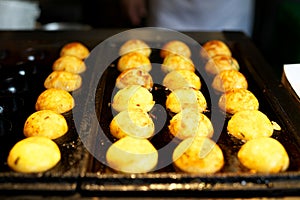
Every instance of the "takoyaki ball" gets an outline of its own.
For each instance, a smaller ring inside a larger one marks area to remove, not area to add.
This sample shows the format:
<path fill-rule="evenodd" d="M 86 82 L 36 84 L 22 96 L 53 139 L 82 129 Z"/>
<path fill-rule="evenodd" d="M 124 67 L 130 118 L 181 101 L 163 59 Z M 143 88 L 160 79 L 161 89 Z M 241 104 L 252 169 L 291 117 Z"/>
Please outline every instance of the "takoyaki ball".
<path fill-rule="evenodd" d="M 154 133 L 154 124 L 148 113 L 140 109 L 131 109 L 129 110 L 125 110 L 117 114 L 113 119 L 110 124 L 110 131 L 113 136 L 119 139 L 124 137 L 126 136 L 130 136 L 140 138 L 150 138 Z"/>
<path fill-rule="evenodd" d="M 137 68 L 143 69 L 144 70 L 148 72 L 151 71 L 152 68 L 151 63 L 148 57 L 147 57 L 142 54 L 135 52 L 130 52 L 132 53 L 128 53 L 120 57 L 119 61 L 118 62 L 117 67 L 120 72 L 122 72 L 128 69 Z"/>
<path fill-rule="evenodd" d="M 137 52 L 147 57 L 149 57 L 151 53 L 151 49 L 148 44 L 141 40 L 137 39 L 127 40 L 120 48 L 119 53 L 120 57 L 121 56 L 131 52 Z"/>
<path fill-rule="evenodd" d="M 280 142 L 273 138 L 267 137 L 260 138 L 254 139 L 247 142 L 242 146 L 237 155 L 239 160 L 242 165 L 249 169 L 254 173 L 275 173 L 282 172 L 287 170 L 289 166 L 289 157 L 284 147 Z"/>
<path fill-rule="evenodd" d="M 148 89 L 152 89 L 154 83 L 153 82 L 152 76 L 146 71 L 142 69 L 137 68 L 134 68 L 123 71 L 117 78 L 116 81 L 116 87 L 120 89 L 122 89 L 130 85 L 140 85 Z"/>
<path fill-rule="evenodd" d="M 227 92 L 223 94 L 222 95 L 219 100 L 218 104 L 221 109 L 222 110 L 229 114 L 234 114 L 237 112 L 244 110 L 258 110 L 259 106 L 259 103 L 257 99 L 253 93 L 246 89 L 234 89 Z"/>
<path fill-rule="evenodd" d="M 64 113 L 70 111 L 75 105 L 75 101 L 71 94 L 65 90 L 53 88 L 51 88 L 44 91 L 39 95 L 35 105 L 35 108 L 37 111 L 42 110 L 51 110 L 58 113 Z"/>
<path fill-rule="evenodd" d="M 55 142 L 50 139 L 46 137 L 35 136 L 27 138 L 21 140 L 14 145 L 10 151 L 7 159 L 7 163 L 9 167 L 13 170 L 17 172 L 26 173 L 37 173 L 44 172 L 52 168 L 57 165 L 61 158 L 61 153 L 59 148 Z"/>
<path fill-rule="evenodd" d="M 200 137 L 198 136 L 212 137 L 214 131 L 213 126 L 209 118 L 205 115 L 197 111 L 199 110 L 194 106 L 189 106 L 184 109 L 180 112 L 173 116 L 168 127 L 171 134 L 176 137 L 182 140 L 191 137 Z"/>
<path fill-rule="evenodd" d="M 207 103 L 205 98 L 201 91 L 197 90 L 193 88 L 179 88 L 181 89 L 176 89 L 171 92 L 167 97 L 166 104 L 166 108 L 170 110 L 172 112 L 177 113 L 189 106 L 194 105 L 198 108 L 198 112 L 202 112 L 206 111 L 207 107 Z"/>
<path fill-rule="evenodd" d="M 188 45 L 181 41 L 177 40 L 173 40 L 164 44 L 160 52 L 160 56 L 163 58 L 164 58 L 171 54 L 174 54 L 189 58 L 191 57 L 191 51 Z"/>
<path fill-rule="evenodd" d="M 217 40 L 213 40 L 206 42 L 202 47 L 202 49 L 200 51 L 200 55 L 204 57 L 208 57 L 207 56 L 211 58 L 217 55 L 223 55 L 232 56 L 231 50 L 229 48 L 223 41 Z"/>
<path fill-rule="evenodd" d="M 37 136 L 42 136 L 47 137 L 51 139 L 56 139 L 66 134 L 68 130 L 68 125 L 65 119 L 62 115 L 50 110 L 43 110 L 32 113 L 27 119 L 26 119 L 23 130 L 24 134 L 26 137 Z"/>
<path fill-rule="evenodd" d="M 211 75 L 215 75 L 225 70 L 236 70 L 238 71 L 240 67 L 239 68 L 239 64 L 236 59 L 230 56 L 226 55 L 217 55 L 208 60 L 208 61 L 205 66 L 205 69 L 207 73 Z"/>
<path fill-rule="evenodd" d="M 66 55 L 78 57 L 80 59 L 84 59 L 88 57 L 90 52 L 89 53 L 89 49 L 86 46 L 79 42 L 72 42 L 63 46 L 60 52 L 60 56 L 64 56 Z"/>
<path fill-rule="evenodd" d="M 83 60 L 78 58 L 79 57 L 73 56 L 66 55 L 66 56 L 59 57 L 54 63 L 53 62 L 52 69 L 55 71 L 65 71 L 77 74 L 83 73 L 86 69 L 86 66 Z"/>
<path fill-rule="evenodd" d="M 175 70 L 188 70 L 193 72 L 195 71 L 195 67 L 192 60 L 191 59 L 180 55 L 175 54 L 171 54 L 167 56 L 166 56 L 163 61 L 161 68 L 164 73 L 168 73 Z"/>
<path fill-rule="evenodd" d="M 141 86 L 137 85 L 131 85 L 119 90 L 115 95 L 113 98 L 112 105 L 113 109 L 114 109 L 118 112 L 134 108 L 139 108 L 147 112 L 151 110 L 155 103 L 155 101 L 153 101 L 153 97 L 149 90 Z"/>
<path fill-rule="evenodd" d="M 201 88 L 201 83 L 200 79 L 194 72 L 187 70 L 175 70 L 177 71 L 172 71 L 167 74 L 166 75 L 163 80 L 163 86 L 171 90 L 173 90 L 186 87 L 190 87 L 194 88 L 198 90 Z"/>
<path fill-rule="evenodd" d="M 69 92 L 75 91 L 76 90 L 80 88 L 82 84 L 82 79 L 80 75 L 69 72 L 63 71 L 53 71 L 46 79 L 44 83 L 45 88 L 49 89 L 50 88 L 56 88 L 65 90 Z"/>
<path fill-rule="evenodd" d="M 219 146 L 212 140 L 206 137 L 199 137 L 197 138 L 188 138 L 182 141 L 175 149 L 173 153 L 173 164 L 177 170 L 193 174 L 210 174 L 215 173 L 221 170 L 224 165 L 224 158 L 223 153 Z"/>
<path fill-rule="evenodd" d="M 272 136 L 273 132 L 273 125 L 269 119 L 265 114 L 260 111 L 256 110 L 243 110 L 245 111 L 240 111 L 234 114 L 228 122 L 227 129 L 228 133 L 233 136 L 241 140 L 250 140 L 261 137 L 268 137 Z"/>
<path fill-rule="evenodd" d="M 158 152 L 152 144 L 146 139 L 137 138 L 128 136 L 126 136 L 117 141 L 110 146 L 106 154 L 106 159 L 109 166 L 113 169 L 120 172 L 127 173 L 146 173 L 154 170 L 158 162 Z"/>
<path fill-rule="evenodd" d="M 241 73 L 239 71 L 233 70 L 225 70 L 216 75 L 213 80 L 212 85 L 212 86 L 216 91 L 221 92 L 225 92 L 229 91 L 233 89 L 237 89 L 241 88 L 246 89 L 248 88 L 248 83 L 245 76 Z"/>

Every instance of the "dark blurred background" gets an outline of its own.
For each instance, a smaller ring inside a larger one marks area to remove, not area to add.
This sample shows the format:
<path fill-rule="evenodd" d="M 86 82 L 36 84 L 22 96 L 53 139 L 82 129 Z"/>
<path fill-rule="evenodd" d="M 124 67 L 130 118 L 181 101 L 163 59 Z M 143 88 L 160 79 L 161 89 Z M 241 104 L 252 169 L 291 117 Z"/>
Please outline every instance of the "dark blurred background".
<path fill-rule="evenodd" d="M 88 24 L 94 28 L 115 28 L 130 27 L 130 23 L 126 16 L 122 11 L 119 0 L 40 0 L 40 6 L 41 12 L 40 16 L 38 20 L 42 25 L 53 22 L 66 22 Z"/>
<path fill-rule="evenodd" d="M 256 0 L 256 7 L 253 33 L 251 38 L 263 54 L 270 64 L 281 69 L 283 63 L 300 63 L 300 0 Z M 87 24 L 94 28 L 134 28 L 123 11 L 118 0 L 40 0 L 40 5 L 41 13 L 38 22 L 42 25 L 53 22 L 69 22 L 74 23 Z M 140 26 L 144 26 L 143 22 Z"/>

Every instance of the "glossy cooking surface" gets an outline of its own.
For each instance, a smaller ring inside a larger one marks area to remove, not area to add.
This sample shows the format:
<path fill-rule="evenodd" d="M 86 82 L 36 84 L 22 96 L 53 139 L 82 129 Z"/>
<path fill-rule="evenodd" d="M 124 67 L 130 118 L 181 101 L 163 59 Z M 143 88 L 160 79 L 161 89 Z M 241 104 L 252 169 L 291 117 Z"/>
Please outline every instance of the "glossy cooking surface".
<path fill-rule="evenodd" d="M 96 100 L 97 117 L 93 119 L 82 117 L 82 127 L 75 127 L 72 112 L 64 114 L 68 122 L 69 132 L 64 136 L 56 140 L 61 149 L 63 158 L 57 166 L 49 171 L 39 174 L 22 174 L 11 171 L 6 164 L 6 160 L 8 152 L 15 142 L 24 137 L 22 131 L 25 120 L 34 110 L 35 101 L 40 93 L 44 90 L 43 83 L 45 79 L 50 72 L 52 63 L 58 58 L 60 48 L 68 42 L 80 41 L 92 49 L 103 40 L 117 32 L 113 31 L 93 32 L 76 32 L 72 34 L 65 32 L 56 32 L 52 33 L 38 32 L 33 33 L 25 32 L 16 33 L 6 32 L 1 33 L 0 54 L 0 142 L 1 149 L 0 160 L 0 188 L 5 191 L 32 191 L 77 192 L 85 194 L 101 194 L 101 192 L 131 192 L 135 191 L 151 193 L 151 191 L 161 192 L 168 191 L 192 191 L 196 194 L 201 193 L 207 194 L 215 192 L 230 192 L 243 193 L 243 190 L 261 192 L 281 191 L 283 189 L 287 192 L 293 192 L 300 188 L 299 179 L 300 158 L 299 149 L 299 140 L 295 126 L 288 118 L 289 114 L 282 110 L 281 105 L 287 104 L 274 96 L 270 87 L 277 84 L 276 80 L 263 79 L 264 72 L 263 68 L 268 67 L 248 38 L 239 33 L 190 33 L 189 35 L 201 44 L 208 40 L 217 39 L 224 40 L 230 47 L 249 83 L 249 90 L 255 94 L 260 102 L 260 110 L 267 114 L 272 121 L 276 121 L 281 127 L 282 131 L 275 131 L 273 137 L 277 139 L 286 147 L 291 161 L 289 169 L 285 172 L 277 174 L 252 174 L 240 165 L 236 157 L 241 142 L 229 136 L 224 128 L 218 142 L 225 156 L 225 166 L 219 173 L 210 175 L 192 175 L 176 171 L 171 165 L 147 174 L 139 174 L 135 175 L 118 173 L 111 170 L 89 154 L 82 142 L 78 132 L 83 131 L 92 135 L 97 133 L 93 128 L 93 123 L 100 123 L 108 135 L 108 125 L 113 116 L 109 104 L 114 87 L 113 83 L 119 72 L 114 68 L 108 68 L 98 83 L 98 88 L 95 96 L 101 100 Z M 163 106 L 153 110 L 152 116 L 156 116 L 156 124 L 162 127 L 167 125 L 159 123 L 167 91 L 159 84 L 153 92 L 154 98 Z M 158 149 L 170 141 L 168 131 L 164 127 L 161 133 L 150 140 Z M 90 91 L 80 90 L 73 92 L 74 96 L 86 95 L 91 96 Z M 79 105 L 88 117 L 89 111 L 87 102 Z M 153 62 L 160 62 L 155 50 L 152 56 Z M 208 91 L 203 87 L 202 91 L 206 96 Z M 281 91 L 280 89 L 274 87 L 274 91 Z M 105 156 L 105 149 L 100 155 Z M 114 46 L 116 51 L 118 46 Z"/>

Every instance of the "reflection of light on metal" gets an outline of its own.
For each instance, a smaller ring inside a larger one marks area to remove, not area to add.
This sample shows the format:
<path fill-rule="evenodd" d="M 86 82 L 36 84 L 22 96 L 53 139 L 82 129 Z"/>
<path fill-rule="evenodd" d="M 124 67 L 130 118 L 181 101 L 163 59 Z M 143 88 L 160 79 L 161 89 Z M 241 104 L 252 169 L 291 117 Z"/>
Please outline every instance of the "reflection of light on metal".
<path fill-rule="evenodd" d="M 0 113 L 1 115 L 4 111 L 4 109 L 1 105 L 0 107 Z"/>
<path fill-rule="evenodd" d="M 34 61 L 35 59 L 36 58 L 32 55 L 31 55 L 26 58 L 30 61 Z"/>
<path fill-rule="evenodd" d="M 9 86 L 8 91 L 12 93 L 16 93 L 16 88 L 14 87 L 10 87 Z"/>
<path fill-rule="evenodd" d="M 21 70 L 19 71 L 19 75 L 25 76 L 24 75 L 26 74 L 25 70 Z"/>
<path fill-rule="evenodd" d="M 44 30 L 49 31 L 66 30 L 91 30 L 92 28 L 92 27 L 86 24 L 75 23 L 65 22 L 53 22 L 51 23 L 50 23 L 43 25 L 41 29 Z"/>

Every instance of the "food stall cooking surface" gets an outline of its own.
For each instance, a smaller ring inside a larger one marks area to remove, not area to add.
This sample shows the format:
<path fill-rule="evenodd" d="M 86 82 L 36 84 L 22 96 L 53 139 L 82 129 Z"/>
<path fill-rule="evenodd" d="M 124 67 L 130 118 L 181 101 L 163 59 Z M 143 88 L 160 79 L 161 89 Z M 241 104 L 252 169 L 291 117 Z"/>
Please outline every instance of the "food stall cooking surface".
<path fill-rule="evenodd" d="M 2 191 L 43 192 L 47 191 L 56 192 L 78 192 L 84 195 L 122 195 L 127 193 L 132 195 L 141 194 L 153 195 L 158 194 L 179 195 L 211 195 L 216 196 L 225 194 L 245 196 L 255 192 L 255 196 L 283 194 L 295 194 L 300 187 L 299 170 L 300 166 L 299 139 L 295 126 L 288 117 L 286 111 L 282 110 L 282 104 L 286 104 L 275 97 L 271 86 L 278 84 L 274 79 L 267 79 L 268 71 L 264 71 L 268 66 L 250 40 L 241 33 L 232 32 L 218 33 L 186 33 L 201 44 L 209 40 L 220 39 L 227 43 L 231 49 L 249 83 L 249 88 L 257 97 L 260 103 L 260 110 L 266 113 L 271 120 L 277 122 L 281 127 L 282 131 L 275 131 L 273 137 L 279 140 L 285 147 L 290 157 L 290 168 L 285 172 L 274 174 L 250 173 L 238 163 L 235 155 L 241 143 L 228 135 L 224 129 L 218 142 L 225 156 L 225 166 L 219 173 L 208 175 L 192 175 L 176 171 L 171 165 L 156 171 L 145 174 L 123 174 L 112 171 L 89 154 L 78 136 L 78 132 L 84 131 L 92 135 L 97 132 L 94 125 L 100 123 L 107 127 L 112 117 L 108 105 L 114 85 L 110 83 L 116 78 L 118 71 L 114 68 L 108 67 L 101 80 L 97 80 L 98 86 L 96 94 L 97 100 L 96 108 L 100 108 L 96 118 L 89 118 L 91 110 L 89 109 L 88 97 L 86 103 L 80 105 L 85 111 L 79 128 L 74 126 L 73 116 L 72 112 L 65 114 L 70 130 L 64 137 L 57 140 L 62 152 L 63 159 L 56 167 L 47 172 L 38 174 L 22 174 L 11 171 L 6 164 L 6 156 L 13 143 L 22 138 L 22 128 L 26 118 L 34 111 L 35 100 L 43 89 L 43 80 L 51 72 L 51 65 L 58 56 L 59 49 L 68 42 L 79 41 L 85 44 L 91 49 L 111 35 L 118 33 L 117 31 L 93 31 L 89 32 L 76 32 L 72 34 L 68 32 L 56 32 L 52 33 L 40 32 L 21 32 L 17 33 L 7 32 L 1 33 L 3 41 L 0 46 L 0 60 L 1 80 L 7 80 L 0 85 L 2 90 L 10 80 L 10 75 L 18 72 L 21 67 L 29 67 L 29 77 L 16 77 L 16 88 L 20 91 L 13 94 L 1 91 L 1 103 L 8 103 L 11 110 L 1 112 L 1 146 L 5 146 L 5 150 L 1 152 L 0 187 Z M 81 88 L 73 93 L 74 96 L 86 95 L 90 97 L 94 95 Z M 163 90 L 158 90 L 157 97 L 161 98 Z M 144 41 L 153 42 L 150 37 L 145 36 Z M 159 144 L 154 138 L 154 143 Z M 115 46 L 115 52 L 119 46 Z M 157 59 L 154 54 L 153 59 Z"/>

